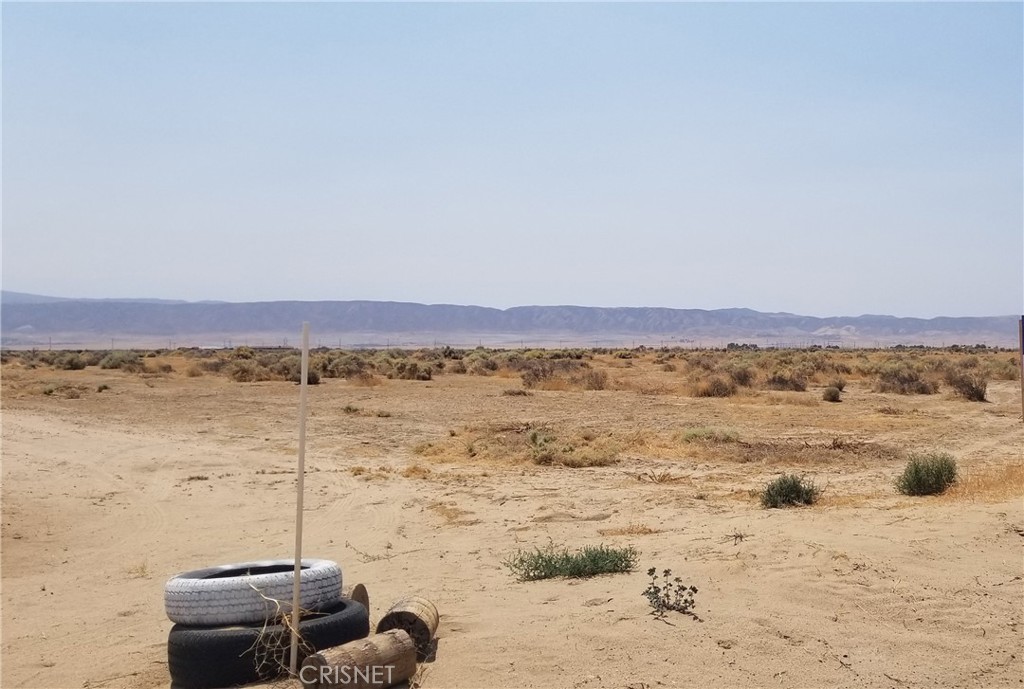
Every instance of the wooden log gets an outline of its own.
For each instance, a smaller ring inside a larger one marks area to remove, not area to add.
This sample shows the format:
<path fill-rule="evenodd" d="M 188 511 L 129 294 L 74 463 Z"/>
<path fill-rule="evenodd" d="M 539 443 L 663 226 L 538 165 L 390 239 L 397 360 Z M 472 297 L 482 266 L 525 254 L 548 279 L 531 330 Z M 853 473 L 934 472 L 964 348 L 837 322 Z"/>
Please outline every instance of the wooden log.
<path fill-rule="evenodd" d="M 377 633 L 383 632 L 394 629 L 405 629 L 412 638 L 417 648 L 417 659 L 422 662 L 430 655 L 431 645 L 439 623 L 439 614 L 433 603 L 423 597 L 406 597 L 395 602 L 378 623 L 376 629 Z"/>
<path fill-rule="evenodd" d="M 335 647 L 322 650 L 305 658 L 299 673 L 299 679 L 304 689 L 386 689 L 409 679 L 416 673 L 416 648 L 410 636 L 404 630 L 397 629 Z"/>
<path fill-rule="evenodd" d="M 362 583 L 354 585 L 356 586 L 354 587 L 347 597 L 362 604 L 366 609 L 369 614 L 370 609 L 370 605 L 368 593 L 366 588 Z"/>

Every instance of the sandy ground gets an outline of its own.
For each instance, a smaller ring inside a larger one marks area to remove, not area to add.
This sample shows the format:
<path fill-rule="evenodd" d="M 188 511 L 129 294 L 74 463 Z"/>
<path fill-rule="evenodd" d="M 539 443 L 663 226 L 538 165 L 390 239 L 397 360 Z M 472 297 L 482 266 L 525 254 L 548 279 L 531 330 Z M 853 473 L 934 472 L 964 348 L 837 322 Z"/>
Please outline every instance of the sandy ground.
<path fill-rule="evenodd" d="M 367 389 L 334 379 L 312 389 L 304 553 L 341 562 L 348 585 L 363 581 L 370 591 L 374 621 L 388 602 L 410 592 L 433 598 L 441 612 L 438 653 L 420 679 L 426 689 L 449 687 L 996 687 L 1024 685 L 1024 505 L 1020 482 L 1024 436 L 1017 383 L 991 383 L 987 405 L 947 397 L 882 395 L 854 382 L 840 405 L 820 404 L 820 390 L 711 400 L 631 391 L 539 391 L 529 397 L 503 396 L 510 379 L 445 375 L 430 382 L 393 381 Z M 162 582 L 177 572 L 218 563 L 291 556 L 298 387 L 282 382 L 239 384 L 215 377 L 145 377 L 114 371 L 30 371 L 8 366 L 3 370 L 2 687 L 148 688 L 168 686 Z M 452 456 L 460 443 L 497 429 L 537 423 L 605 429 L 629 439 L 613 466 L 576 469 Z M 578 581 L 517 582 L 501 563 L 508 553 L 552 542 L 575 546 L 600 543 L 635 546 L 642 553 L 636 572 Z M 893 452 L 929 448 L 951 450 L 969 477 L 961 490 L 934 499 L 897 496 L 890 483 L 903 465 Z M 657 622 L 643 596 L 647 567 L 668 568 L 699 588 L 696 620 L 676 614 Z M 750 492 L 783 470 L 809 475 L 828 488 L 821 503 L 809 509 L 763 510 Z M 790 443 L 786 452 L 727 455 L 714 448 L 668 441 L 672 430 L 700 426 L 731 428 L 745 439 Z M 868 446 L 850 452 L 820 449 L 836 437 Z M 80 386 L 77 399 L 40 390 L 60 383 Z M 424 442 L 444 448 L 438 456 L 423 456 Z"/>

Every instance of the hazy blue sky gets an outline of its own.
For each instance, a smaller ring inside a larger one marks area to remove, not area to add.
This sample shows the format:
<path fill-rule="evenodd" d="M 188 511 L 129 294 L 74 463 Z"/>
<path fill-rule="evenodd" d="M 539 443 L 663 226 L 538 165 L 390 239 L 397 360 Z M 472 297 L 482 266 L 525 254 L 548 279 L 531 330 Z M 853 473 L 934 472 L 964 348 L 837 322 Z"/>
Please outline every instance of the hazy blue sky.
<path fill-rule="evenodd" d="M 1022 4 L 199 4 L 3 4 L 3 288 L 64 296 L 253 300 L 377 299 L 490 305 L 559 304 L 701 308 L 741 307 L 819 315 L 986 315 L 1020 313 L 1024 288 L 1024 69 Z"/>

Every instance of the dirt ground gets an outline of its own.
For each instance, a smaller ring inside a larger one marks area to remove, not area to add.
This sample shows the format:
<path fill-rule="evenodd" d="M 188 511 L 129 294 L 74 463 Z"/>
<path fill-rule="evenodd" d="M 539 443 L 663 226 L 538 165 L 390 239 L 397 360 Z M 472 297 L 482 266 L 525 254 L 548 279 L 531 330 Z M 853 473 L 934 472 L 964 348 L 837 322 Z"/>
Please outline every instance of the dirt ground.
<path fill-rule="evenodd" d="M 1024 435 L 1017 382 L 990 382 L 987 403 L 966 402 L 947 393 L 908 396 L 873 392 L 867 381 L 850 381 L 840 404 L 822 402 L 820 386 L 802 393 L 758 391 L 727 398 L 697 398 L 636 382 L 606 390 L 536 390 L 530 395 L 506 395 L 520 383 L 506 376 L 441 375 L 430 381 L 390 380 L 372 387 L 332 378 L 310 389 L 304 553 L 341 562 L 347 584 L 366 583 L 374 622 L 391 600 L 413 592 L 434 599 L 441 613 L 438 652 L 418 679 L 425 689 L 555 687 L 1018 687 L 1024 685 Z M 90 368 L 74 372 L 4 365 L 2 405 L 2 687 L 147 688 L 168 686 L 163 582 L 177 572 L 220 563 L 292 556 L 298 387 L 286 382 L 236 383 L 215 375 L 187 377 L 175 361 L 175 373 L 154 376 Z M 501 561 L 514 551 L 550 544 L 633 546 L 641 553 L 636 572 L 579 580 L 516 581 Z M 944 496 L 901 497 L 891 487 L 908 451 L 949 450 L 961 465 L 962 481 Z M 600 445 L 618 460 L 603 467 L 542 466 L 502 453 L 533 430 Z M 643 595 L 649 567 L 666 568 L 697 587 L 697 620 L 675 613 L 658 622 Z M 766 510 L 757 501 L 756 490 L 783 471 L 806 475 L 826 490 L 813 507 Z M 612 380 L 641 375 L 606 361 Z M 729 441 L 703 438 L 701 429 L 721 430 Z"/>

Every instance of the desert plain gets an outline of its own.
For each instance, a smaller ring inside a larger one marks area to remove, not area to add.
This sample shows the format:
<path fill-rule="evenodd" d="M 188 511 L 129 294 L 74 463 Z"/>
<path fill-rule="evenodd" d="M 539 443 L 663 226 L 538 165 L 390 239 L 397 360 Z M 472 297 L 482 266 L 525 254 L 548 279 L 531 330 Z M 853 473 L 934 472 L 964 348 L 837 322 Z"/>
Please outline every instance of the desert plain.
<path fill-rule="evenodd" d="M 368 367 L 309 386 L 304 555 L 339 561 L 348 587 L 360 581 L 369 589 L 372 621 L 398 596 L 414 593 L 433 599 L 441 614 L 436 659 L 423 665 L 414 686 L 434 688 L 879 687 L 1016 687 L 1024 685 L 1024 442 L 1016 354 L 1008 351 L 917 351 L 709 352 L 645 350 L 578 352 L 578 367 L 530 368 L 521 359 L 547 360 L 551 352 L 527 352 L 509 366 L 508 356 L 461 353 L 401 353 L 432 373 L 429 380 L 405 380 L 367 354 Z M 234 361 L 259 359 L 260 352 L 157 351 L 124 368 L 69 367 L 26 353 L 7 353 L 2 368 L 2 687 L 147 689 L 168 686 L 163 583 L 175 573 L 220 563 L 292 556 L 299 387 L 280 375 L 247 375 Z M 504 563 L 516 551 L 602 544 L 638 551 L 635 570 L 583 579 L 517 580 Z M 959 480 L 941 496 L 900 495 L 893 487 L 910 454 L 947 451 L 959 465 Z M 672 612 L 657 620 L 644 596 L 648 568 L 667 569 L 698 589 L 693 616 Z M 797 474 L 824 490 L 814 505 L 781 509 L 762 508 L 758 492 L 781 474 Z M 910 366 L 939 386 L 930 395 L 880 391 L 879 373 L 888 365 Z M 950 365 L 989 372 L 984 403 L 965 400 L 940 379 Z M 801 373 L 805 389 L 774 389 L 767 382 L 777 367 Z M 842 378 L 841 402 L 823 401 L 823 390 Z M 721 394 L 706 385 L 714 376 L 727 387 Z"/>

